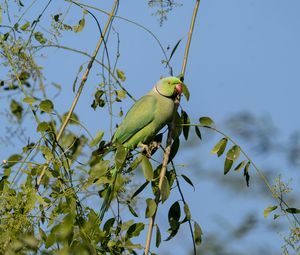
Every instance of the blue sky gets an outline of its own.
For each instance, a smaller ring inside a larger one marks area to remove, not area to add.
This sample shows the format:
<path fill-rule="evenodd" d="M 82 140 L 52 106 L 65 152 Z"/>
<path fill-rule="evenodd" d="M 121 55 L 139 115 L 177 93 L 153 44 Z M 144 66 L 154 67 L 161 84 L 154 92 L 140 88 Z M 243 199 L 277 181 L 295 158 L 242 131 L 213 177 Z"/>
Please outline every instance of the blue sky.
<path fill-rule="evenodd" d="M 246 111 L 270 119 L 279 130 L 279 135 L 285 138 L 292 132 L 300 129 L 299 111 L 300 79 L 299 65 L 300 59 L 300 21 L 299 16 L 300 2 L 296 0 L 283 2 L 278 0 L 231 0 L 225 1 L 212 0 L 201 2 L 194 32 L 185 80 L 191 94 L 190 101 L 182 100 L 182 107 L 187 111 L 194 122 L 201 116 L 209 116 L 222 128 L 234 136 L 221 121 L 235 113 Z M 201 175 L 194 166 L 199 164 L 209 168 L 217 168 L 222 176 L 222 161 L 209 153 L 212 145 L 220 137 L 216 136 L 203 142 L 191 150 L 183 151 L 176 160 L 176 164 L 188 164 L 180 170 L 193 177 L 196 187 L 196 192 L 184 184 L 184 189 L 194 217 L 202 226 L 204 234 L 217 230 L 222 237 L 227 230 L 221 228 L 217 220 L 222 218 L 230 224 L 236 225 L 250 209 L 262 216 L 263 211 L 271 201 L 257 199 L 254 191 L 257 186 L 258 178 L 253 178 L 252 187 L 247 189 L 241 177 L 241 192 L 237 194 L 222 187 L 222 182 L 201 179 Z M 118 66 L 127 76 L 124 86 L 137 98 L 148 92 L 160 76 L 169 74 L 161 63 L 163 55 L 154 39 L 147 33 L 136 26 L 116 18 L 114 25 L 120 36 L 120 57 Z M 146 1 L 136 0 L 129 0 L 120 2 L 118 15 L 128 18 L 145 26 L 155 33 L 165 48 L 169 45 L 171 50 L 178 40 L 183 39 L 171 62 L 175 74 L 180 74 L 183 52 L 194 1 L 182 1 L 184 6 L 173 9 L 163 27 L 159 26 L 156 17 L 150 15 L 154 11 L 148 7 Z M 40 63 L 44 65 L 47 82 L 57 82 L 63 87 L 62 93 L 56 100 L 57 109 L 67 111 L 73 99 L 71 91 L 73 81 L 80 65 L 88 62 L 86 58 L 58 50 L 45 51 L 49 56 L 40 59 Z M 93 111 L 90 107 L 93 92 L 100 81 L 100 68 L 95 64 L 76 110 L 81 120 L 93 134 L 98 130 L 109 131 L 108 114 L 103 110 Z M 79 34 L 67 33 L 63 35 L 62 44 L 87 51 L 92 52 L 98 39 L 97 28 L 91 19 L 87 17 L 88 27 Z M 236 248 L 242 250 L 245 242 L 250 241 L 266 247 L 270 246 L 276 251 L 280 250 L 282 239 L 278 233 L 265 235 L 264 229 L 258 228 Z M 182 241 L 187 235 L 184 229 L 178 238 L 162 245 L 162 250 L 167 250 L 176 245 L 178 253 L 184 255 L 189 245 L 189 239 Z M 254 153 L 254 162 L 263 167 L 271 163 L 278 166 L 278 173 L 287 167 L 283 162 L 274 158 L 267 160 Z M 115 52 L 116 33 L 112 32 L 108 46 L 111 52 Z M 68 17 L 67 22 L 76 24 L 82 12 L 72 8 L 79 15 Z M 164 210 L 158 212 L 158 221 L 166 228 Z M 284 170 L 286 180 L 297 177 L 296 173 Z M 129 98 L 123 106 L 125 112 L 132 103 Z M 108 2 L 99 4 L 99 8 L 109 9 Z M 99 21 L 103 28 L 106 18 L 104 14 Z M 116 106 L 114 109 L 116 116 L 120 106 Z M 113 122 L 120 123 L 120 118 L 116 117 Z M 53 5 L 50 11 L 57 10 L 57 6 Z M 5 157 L 7 152 L 0 152 Z M 191 161 L 198 159 L 197 164 Z"/>

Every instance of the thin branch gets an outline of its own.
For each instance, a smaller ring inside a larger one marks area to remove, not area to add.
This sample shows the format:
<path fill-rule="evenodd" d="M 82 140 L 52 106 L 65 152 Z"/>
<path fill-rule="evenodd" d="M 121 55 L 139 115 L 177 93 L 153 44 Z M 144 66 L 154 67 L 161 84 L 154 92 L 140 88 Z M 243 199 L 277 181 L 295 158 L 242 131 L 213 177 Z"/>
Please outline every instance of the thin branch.
<path fill-rule="evenodd" d="M 127 22 L 139 27 L 149 33 L 157 43 L 161 50 L 164 56 L 164 58 L 166 62 L 170 72 L 171 72 L 172 68 L 168 62 L 168 58 L 166 52 L 163 47 L 162 44 L 158 38 L 151 30 L 140 24 L 127 18 L 120 16 L 115 15 L 114 17 L 118 19 L 120 19 Z M 107 15 L 111 15 L 109 13 L 99 8 L 82 3 L 76 2 L 82 6 L 99 11 L 100 12 Z M 71 0 L 66 0 L 66 1 L 70 2 L 74 2 Z"/>
<path fill-rule="evenodd" d="M 100 38 L 97 44 L 91 59 L 82 77 L 81 82 L 68 114 L 59 131 L 57 137 L 57 141 L 58 143 L 63 134 L 70 120 L 78 101 L 88 77 L 90 71 L 94 62 L 98 52 L 104 40 L 105 36 L 106 33 L 112 21 L 115 14 L 115 11 L 118 5 L 119 0 L 115 0 L 109 17 L 104 29 L 103 34 L 101 34 Z M 37 187 L 39 186 L 47 168 L 50 162 L 47 162 L 46 166 L 43 168 L 41 173 L 37 180 Z"/>
<path fill-rule="evenodd" d="M 189 52 L 192 36 L 195 23 L 196 18 L 198 11 L 199 6 L 200 4 L 200 0 L 196 0 L 196 2 L 193 13 L 192 20 L 190 25 L 190 29 L 188 34 L 188 38 L 185 50 L 183 62 L 181 73 L 181 76 L 184 77 L 187 63 Z"/>
<path fill-rule="evenodd" d="M 152 236 L 153 229 L 159 201 L 160 197 L 160 191 L 162 187 L 163 180 L 166 174 L 167 168 L 167 166 L 169 159 L 173 137 L 173 133 L 176 127 L 176 117 L 177 111 L 180 101 L 180 97 L 179 97 L 174 101 L 175 105 L 174 109 L 173 118 L 172 122 L 169 128 L 168 136 L 166 144 L 166 148 L 164 153 L 164 157 L 162 167 L 160 174 L 159 184 L 158 186 L 159 188 L 156 196 L 155 199 L 157 206 L 155 212 L 151 218 L 150 217 L 149 223 L 146 241 L 144 253 L 146 255 L 148 255 L 150 248 Z M 200 2 L 200 0 L 196 0 L 196 2 L 193 13 L 192 20 L 190 25 L 186 47 L 184 55 L 182 67 L 181 76 L 183 79 L 185 73 L 189 50 L 195 22 Z"/>
<path fill-rule="evenodd" d="M 111 71 L 109 67 L 108 67 L 100 61 L 95 58 L 94 61 L 101 66 L 110 73 L 110 75 L 115 81 L 120 88 L 125 91 L 128 96 L 135 102 L 137 101 L 129 92 L 125 87 L 123 87 L 121 83 L 116 76 L 115 76 L 113 71 Z M 50 44 L 48 45 L 43 45 L 33 46 L 32 48 L 40 49 L 41 48 L 49 47 L 53 47 L 61 49 L 67 50 L 84 55 L 92 59 L 92 56 L 89 54 L 83 51 L 66 46 L 60 45 Z"/>
<path fill-rule="evenodd" d="M 194 126 L 203 127 L 214 131 L 220 134 L 230 141 L 233 145 L 239 146 L 241 152 L 244 156 L 252 165 L 255 170 L 266 186 L 267 188 L 276 200 L 282 211 L 287 218 L 290 224 L 292 225 L 292 221 L 291 221 L 288 213 L 282 207 L 282 203 L 288 208 L 289 208 L 288 204 L 285 202 L 281 196 L 275 196 L 274 194 L 270 183 L 266 177 L 251 158 L 235 140 L 222 131 L 216 128 L 217 127 L 208 126 L 200 124 L 181 124 L 181 126 Z M 300 223 L 297 217 L 293 214 L 292 215 L 292 216 L 297 223 L 299 226 L 300 224 Z"/>

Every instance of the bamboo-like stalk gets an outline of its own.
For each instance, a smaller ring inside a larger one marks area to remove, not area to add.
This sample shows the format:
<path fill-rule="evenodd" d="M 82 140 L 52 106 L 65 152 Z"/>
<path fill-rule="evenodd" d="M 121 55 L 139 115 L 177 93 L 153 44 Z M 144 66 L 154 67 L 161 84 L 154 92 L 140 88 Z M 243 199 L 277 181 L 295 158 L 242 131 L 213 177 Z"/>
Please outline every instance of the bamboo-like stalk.
<path fill-rule="evenodd" d="M 61 127 L 60 128 L 56 138 L 57 142 L 59 141 L 63 134 L 70 120 L 78 101 L 83 89 L 86 82 L 91 69 L 99 50 L 104 40 L 106 34 L 108 30 L 115 15 L 115 12 L 118 5 L 119 0 L 115 0 L 104 29 L 103 32 L 100 37 L 93 54 L 83 75 L 81 79 L 81 82 L 70 109 Z M 48 161 L 43 168 L 40 175 L 37 180 L 37 187 L 39 186 L 47 168 L 50 162 Z"/>
<path fill-rule="evenodd" d="M 167 166 L 168 163 L 171 150 L 172 141 L 173 133 L 175 129 L 176 125 L 176 118 L 175 118 L 178 107 L 180 102 L 180 98 L 175 99 L 175 107 L 173 115 L 173 119 L 170 127 L 169 128 L 168 136 L 166 144 L 166 148 L 164 154 L 163 162 L 161 172 L 160 174 L 159 185 L 158 184 L 159 189 L 155 199 L 157 206 L 155 212 L 149 221 L 148 229 L 145 246 L 144 255 L 148 255 L 150 248 L 152 236 L 153 229 L 159 201 L 160 197 L 160 191 L 162 187 L 163 180 L 166 174 Z M 187 63 L 190 46 L 193 32 L 196 18 L 198 11 L 199 6 L 200 4 L 200 0 L 196 0 L 196 1 L 189 30 L 188 35 L 183 61 L 181 73 L 181 77 L 185 78 L 184 77 Z"/>

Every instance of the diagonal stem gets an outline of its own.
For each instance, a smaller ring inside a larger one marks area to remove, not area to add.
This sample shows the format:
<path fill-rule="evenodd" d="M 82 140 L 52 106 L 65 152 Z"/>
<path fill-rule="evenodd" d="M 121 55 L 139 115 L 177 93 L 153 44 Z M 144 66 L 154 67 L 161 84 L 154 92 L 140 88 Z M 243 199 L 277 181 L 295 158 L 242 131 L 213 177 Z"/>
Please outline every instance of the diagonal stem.
<path fill-rule="evenodd" d="M 180 102 L 180 98 L 175 99 L 175 107 L 173 115 L 173 119 L 171 124 L 169 128 L 168 136 L 166 144 L 166 148 L 164 154 L 163 162 L 161 172 L 160 174 L 159 185 L 158 184 L 159 189 L 155 198 L 156 204 L 158 205 L 160 197 L 160 191 L 162 186 L 163 180 L 165 177 L 167 169 L 167 166 L 169 159 L 173 137 L 173 133 L 176 127 L 176 115 L 178 107 Z M 191 22 L 188 34 L 188 39 L 186 45 L 183 61 L 182 67 L 181 74 L 182 79 L 184 79 L 185 72 L 187 63 L 190 46 L 193 32 L 196 18 L 198 11 L 199 6 L 200 4 L 200 0 L 196 0 L 193 13 Z M 158 206 L 157 206 L 155 212 L 151 218 L 150 217 L 149 223 L 146 241 L 144 253 L 144 255 L 148 255 L 150 248 L 152 236 L 153 229 Z"/>
<path fill-rule="evenodd" d="M 100 37 L 93 54 L 87 67 L 82 77 L 81 82 L 75 97 L 68 113 L 58 133 L 56 139 L 58 143 L 63 134 L 70 120 L 78 101 L 83 89 L 86 82 L 91 69 L 99 50 L 104 40 L 106 34 L 110 26 L 115 14 L 115 12 L 118 6 L 119 0 L 115 0 L 107 22 L 105 26 L 104 30 Z M 48 160 L 47 162 L 43 168 L 39 177 L 38 177 L 36 186 L 38 187 L 39 186 L 48 166 L 50 162 Z"/>

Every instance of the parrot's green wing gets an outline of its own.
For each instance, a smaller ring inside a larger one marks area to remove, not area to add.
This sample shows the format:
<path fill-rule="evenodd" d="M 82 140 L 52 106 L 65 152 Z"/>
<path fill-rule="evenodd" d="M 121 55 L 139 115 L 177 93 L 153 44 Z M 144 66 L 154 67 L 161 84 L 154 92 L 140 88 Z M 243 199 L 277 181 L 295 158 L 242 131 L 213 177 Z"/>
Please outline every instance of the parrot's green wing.
<path fill-rule="evenodd" d="M 154 120 L 157 103 L 157 98 L 152 95 L 146 95 L 139 99 L 132 107 L 128 112 L 113 137 L 113 142 L 118 141 L 116 142 L 124 143 L 130 139 L 134 135 Z"/>

